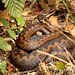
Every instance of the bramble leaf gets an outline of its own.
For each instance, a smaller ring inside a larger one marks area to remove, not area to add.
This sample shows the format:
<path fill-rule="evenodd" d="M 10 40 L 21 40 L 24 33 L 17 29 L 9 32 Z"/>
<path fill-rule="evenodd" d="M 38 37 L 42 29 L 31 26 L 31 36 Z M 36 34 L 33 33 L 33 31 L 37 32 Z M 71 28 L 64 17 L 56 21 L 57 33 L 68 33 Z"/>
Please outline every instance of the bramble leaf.
<path fill-rule="evenodd" d="M 5 18 L 1 17 L 1 21 L 6 29 L 7 27 L 8 29 L 8 23 Z"/>
<path fill-rule="evenodd" d="M 57 70 L 62 71 L 65 67 L 66 64 L 65 64 L 61 62 L 56 62 L 57 66 L 56 65 L 55 70 Z"/>
<path fill-rule="evenodd" d="M 12 48 L 11 49 L 11 45 L 9 45 L 6 41 L 5 42 L 1 36 L 0 39 L 0 49 L 7 51 L 9 50 L 10 52 Z"/>
<path fill-rule="evenodd" d="M 12 37 L 16 40 L 16 36 L 15 32 L 9 29 L 7 29 L 7 31 L 11 36 Z"/>
<path fill-rule="evenodd" d="M 4 73 L 6 66 L 6 61 L 2 61 L 0 68 L 2 73 Z"/>
<path fill-rule="evenodd" d="M 22 16 L 22 15 L 18 18 L 16 18 L 17 22 L 22 26 L 24 26 L 25 22 Z"/>

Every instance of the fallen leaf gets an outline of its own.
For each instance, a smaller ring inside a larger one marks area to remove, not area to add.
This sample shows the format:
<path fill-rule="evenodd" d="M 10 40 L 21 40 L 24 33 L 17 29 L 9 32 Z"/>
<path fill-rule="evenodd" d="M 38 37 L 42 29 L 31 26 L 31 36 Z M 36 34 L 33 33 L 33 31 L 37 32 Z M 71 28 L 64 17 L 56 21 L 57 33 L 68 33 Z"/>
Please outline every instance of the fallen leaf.
<path fill-rule="evenodd" d="M 57 16 L 51 16 L 49 19 L 50 23 L 57 26 L 58 24 L 58 20 Z"/>
<path fill-rule="evenodd" d="M 60 3 L 61 1 L 62 3 L 62 0 L 55 0 L 54 2 L 56 5 L 55 6 L 58 11 Z"/>
<path fill-rule="evenodd" d="M 37 5 L 35 3 L 35 11 L 33 12 L 40 12 L 41 10 L 41 8 Z"/>
<path fill-rule="evenodd" d="M 72 31 L 71 29 L 71 33 L 75 38 L 75 29 L 73 29 Z"/>
<path fill-rule="evenodd" d="M 45 11 L 50 11 L 50 9 L 48 5 L 49 4 L 47 4 L 43 1 L 39 1 L 39 6 L 40 4 L 41 8 L 47 10 Z"/>
<path fill-rule="evenodd" d="M 69 25 L 67 25 L 65 31 L 71 33 L 75 38 L 75 25 L 71 24 Z"/>
<path fill-rule="evenodd" d="M 13 68 L 10 64 L 9 62 L 7 68 L 8 72 L 12 72 L 13 70 Z"/>
<path fill-rule="evenodd" d="M 0 9 L 0 20 L 1 18 L 1 17 L 6 18 L 8 20 L 9 20 L 8 13 L 8 11 L 7 10 L 1 11 Z"/>
<path fill-rule="evenodd" d="M 52 74 L 47 68 L 45 63 L 43 62 L 42 61 L 39 65 L 40 70 L 42 74 L 47 75 L 52 75 Z"/>
<path fill-rule="evenodd" d="M 26 7 L 28 8 L 24 8 L 24 11 L 22 13 L 23 16 L 27 16 L 30 12 L 32 12 L 30 8 Z"/>

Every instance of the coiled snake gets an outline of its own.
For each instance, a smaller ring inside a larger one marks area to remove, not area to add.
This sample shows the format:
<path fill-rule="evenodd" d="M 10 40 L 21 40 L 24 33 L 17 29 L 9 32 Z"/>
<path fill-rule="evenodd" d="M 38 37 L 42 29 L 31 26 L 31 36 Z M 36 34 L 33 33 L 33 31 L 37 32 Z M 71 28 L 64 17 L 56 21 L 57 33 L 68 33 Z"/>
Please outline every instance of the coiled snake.
<path fill-rule="evenodd" d="M 23 29 L 23 30 L 20 34 L 18 38 L 16 43 L 18 47 L 15 48 L 12 52 L 10 56 L 11 59 L 10 60 L 11 62 L 14 66 L 19 68 L 19 70 L 31 70 L 37 67 L 40 62 L 40 59 L 41 61 L 44 57 L 46 59 L 42 60 L 47 63 L 52 59 L 49 59 L 49 57 L 43 54 L 37 52 L 37 50 L 43 51 L 51 54 L 57 55 L 57 56 L 62 58 L 65 59 L 66 59 L 64 56 L 65 53 L 64 53 L 65 52 L 64 47 L 67 48 L 72 55 L 73 57 L 74 55 L 74 50 L 71 49 L 74 48 L 74 42 L 73 42 L 63 35 L 58 31 L 56 31 L 54 27 L 46 20 L 48 19 L 41 19 L 40 21 L 43 23 L 36 23 L 28 26 L 27 28 Z M 71 34 L 64 32 L 66 35 L 75 41 L 75 39 Z M 38 31 L 42 31 L 43 33 L 43 35 L 36 35 L 37 30 Z M 60 46 L 61 48 L 62 49 L 63 53 L 62 53 L 57 46 Z"/>

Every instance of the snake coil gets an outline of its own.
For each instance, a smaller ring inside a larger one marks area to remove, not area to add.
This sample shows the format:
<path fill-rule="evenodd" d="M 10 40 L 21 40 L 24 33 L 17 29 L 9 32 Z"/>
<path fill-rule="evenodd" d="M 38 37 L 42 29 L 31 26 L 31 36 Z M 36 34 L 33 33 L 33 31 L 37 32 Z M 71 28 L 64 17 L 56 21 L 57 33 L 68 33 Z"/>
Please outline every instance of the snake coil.
<path fill-rule="evenodd" d="M 11 62 L 14 66 L 19 68 L 19 70 L 25 70 L 23 71 L 27 70 L 31 70 L 37 67 L 40 62 L 40 59 L 41 61 L 44 57 L 44 60 L 43 61 L 47 63 L 51 60 L 49 57 L 43 54 L 37 52 L 38 50 L 46 52 L 57 56 L 61 58 L 66 59 L 64 56 L 65 54 L 64 46 L 72 55 L 73 57 L 74 55 L 74 49 L 73 51 L 74 46 L 74 42 L 73 42 L 59 32 L 55 30 L 56 29 L 52 27 L 54 26 L 51 26 L 50 22 L 47 21 L 47 19 L 43 19 L 39 21 L 43 22 L 41 23 L 36 23 L 28 26 L 27 28 L 23 29 L 23 30 L 20 34 L 18 38 L 16 43 L 18 47 L 14 48 L 11 54 L 10 58 L 11 58 L 10 60 Z M 71 34 L 64 32 L 64 34 L 65 34 L 69 37 L 75 41 L 75 39 Z M 36 35 L 37 30 L 38 31 L 41 31 L 45 34 L 41 35 Z M 58 46 L 60 46 L 62 50 L 62 53 L 61 50 L 59 50 Z"/>

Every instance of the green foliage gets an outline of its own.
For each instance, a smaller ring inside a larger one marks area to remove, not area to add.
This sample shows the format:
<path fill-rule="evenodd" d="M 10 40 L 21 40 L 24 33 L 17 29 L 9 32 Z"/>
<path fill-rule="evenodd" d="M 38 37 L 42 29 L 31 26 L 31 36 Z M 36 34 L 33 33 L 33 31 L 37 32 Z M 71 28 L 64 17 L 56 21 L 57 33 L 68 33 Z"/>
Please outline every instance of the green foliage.
<path fill-rule="evenodd" d="M 4 39 L 5 38 L 0 37 L 0 49 L 7 51 L 9 50 L 10 52 L 12 48 L 11 47 Z"/>
<path fill-rule="evenodd" d="M 12 24 L 11 29 L 16 29 L 16 27 L 17 26 L 13 25 Z"/>
<path fill-rule="evenodd" d="M 5 3 L 5 8 L 6 6 L 9 13 L 12 17 L 16 18 L 20 17 L 21 14 L 23 10 L 24 6 L 26 0 L 2 0 L 3 3 Z"/>
<path fill-rule="evenodd" d="M 57 66 L 56 65 L 55 70 L 57 70 L 62 71 L 65 67 L 67 65 L 61 62 L 56 62 Z"/>
<path fill-rule="evenodd" d="M 17 31 L 18 28 L 20 31 L 20 33 L 23 29 L 23 28 L 19 26 L 17 27 L 16 28 L 14 24 L 13 26 L 12 24 L 11 29 L 15 29 Z"/>
<path fill-rule="evenodd" d="M 17 22 L 22 26 L 24 26 L 25 22 L 22 16 L 22 15 L 18 18 L 16 18 Z"/>
<path fill-rule="evenodd" d="M 20 32 L 24 29 L 18 26 L 19 27 L 15 27 L 15 25 L 12 25 L 11 28 L 11 29 L 10 29 L 6 29 L 8 28 L 8 23 L 5 18 L 1 18 L 1 22 L 5 25 L 4 26 L 9 34 L 10 34 L 10 36 L 16 40 L 16 37 L 18 37 L 18 34 L 17 36 L 13 30 L 10 30 L 12 29 L 18 30 L 17 29 L 21 30 L 20 31 Z M 4 38 L 0 37 L 0 49 L 4 50 L 5 51 L 11 51 L 12 47 L 11 49 L 11 46 L 6 42 L 12 39 L 10 38 Z M 21 19 L 17 20 L 20 21 L 20 20 Z M 23 24 L 22 23 L 22 25 L 23 25 Z"/>
<path fill-rule="evenodd" d="M 20 31 L 20 33 L 23 29 L 24 28 L 18 27 L 17 27 Z"/>
<path fill-rule="evenodd" d="M 8 23 L 5 18 L 1 17 L 1 21 L 6 29 L 7 27 L 8 29 Z"/>
<path fill-rule="evenodd" d="M 7 32 L 15 39 L 16 39 L 16 35 L 15 32 L 9 29 L 7 29 Z M 8 23 L 5 18 L 1 18 L 1 22 L 2 22 L 5 28 L 8 28 Z"/>
<path fill-rule="evenodd" d="M 73 21 L 75 24 L 75 21 L 68 7 L 67 6 L 66 2 L 63 0 L 63 2 L 67 10 Z"/>
<path fill-rule="evenodd" d="M 2 61 L 0 68 L 2 73 L 4 73 L 6 66 L 6 61 Z"/>
<path fill-rule="evenodd" d="M 5 51 L 11 51 L 12 47 L 11 49 L 11 45 L 10 45 L 6 42 L 12 39 L 8 38 L 4 38 L 0 37 L 0 49 L 4 50 Z M 6 29 L 7 31 L 11 36 L 13 38 L 16 40 L 16 36 L 17 37 L 14 31 L 10 30 L 11 29 Z M 8 28 L 8 23 L 5 18 L 1 18 L 1 22 L 2 22 L 5 28 Z"/>
<path fill-rule="evenodd" d="M 16 36 L 15 32 L 9 29 L 7 29 L 7 31 L 11 36 L 12 37 L 16 40 Z"/>

